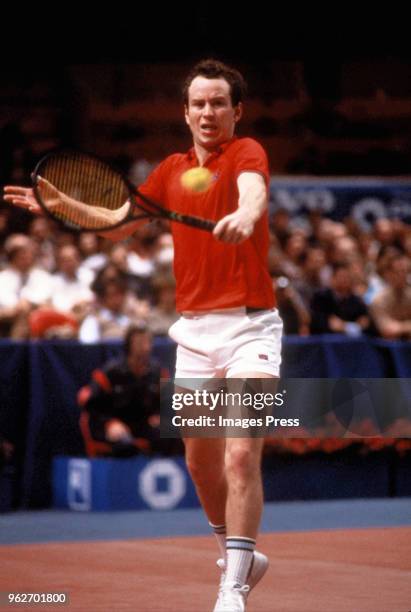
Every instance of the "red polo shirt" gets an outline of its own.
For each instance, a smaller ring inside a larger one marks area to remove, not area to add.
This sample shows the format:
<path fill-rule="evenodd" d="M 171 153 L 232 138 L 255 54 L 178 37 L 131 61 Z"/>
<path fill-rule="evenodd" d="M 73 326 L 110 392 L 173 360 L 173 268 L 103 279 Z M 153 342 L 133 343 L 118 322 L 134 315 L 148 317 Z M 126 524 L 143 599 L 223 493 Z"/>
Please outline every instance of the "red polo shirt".
<path fill-rule="evenodd" d="M 276 304 L 271 279 L 268 273 L 267 264 L 269 243 L 268 216 L 266 211 L 255 225 L 254 232 L 250 238 L 238 245 L 232 245 L 216 240 L 210 233 L 175 222 L 171 223 L 174 242 L 174 271 L 176 279 L 176 306 L 178 311 L 197 311 L 228 308 L 243 306 L 271 308 Z M 238 208 L 239 195 L 236 178 L 244 171 L 261 173 L 268 187 L 269 178 L 268 163 L 264 148 L 251 138 L 233 138 L 209 156 L 204 164 L 213 174 L 212 184 L 205 193 L 198 194 L 184 188 L 181 184 L 181 176 L 186 170 L 199 165 L 193 147 L 188 153 L 171 155 L 158 166 L 139 189 L 146 195 L 177 212 L 194 215 L 217 221 Z"/>

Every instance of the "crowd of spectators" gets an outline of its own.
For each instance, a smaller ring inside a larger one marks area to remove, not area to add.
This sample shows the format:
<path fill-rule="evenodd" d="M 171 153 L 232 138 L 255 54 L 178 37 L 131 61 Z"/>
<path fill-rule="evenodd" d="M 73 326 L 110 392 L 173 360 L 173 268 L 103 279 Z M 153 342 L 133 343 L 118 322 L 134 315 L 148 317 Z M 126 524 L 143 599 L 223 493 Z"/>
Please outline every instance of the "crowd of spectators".
<path fill-rule="evenodd" d="M 28 220 L 20 232 L 12 231 L 10 222 L 14 212 L 4 206 L 0 211 L 0 336 L 21 339 L 33 337 L 75 337 L 86 343 L 112 338 L 122 338 L 131 324 L 144 320 L 154 335 L 166 335 L 169 327 L 177 318 L 175 307 L 175 285 L 172 271 L 173 251 L 171 236 L 166 226 L 153 222 L 140 228 L 132 238 L 121 243 L 114 243 L 92 233 L 76 234 L 64 232 L 50 220 L 40 217 Z M 371 231 L 362 231 L 350 217 L 345 222 L 336 222 L 316 212 L 310 213 L 303 229 L 284 209 L 278 208 L 270 217 L 271 239 L 269 267 L 287 334 L 301 335 L 335 333 L 357 336 L 361 334 L 377 335 L 389 339 L 411 339 L 411 226 L 396 220 L 382 218 L 376 221 Z"/>
<path fill-rule="evenodd" d="M 42 337 L 77 338 L 85 344 L 107 339 L 125 339 L 130 329 L 147 330 L 150 336 L 165 335 L 178 317 L 175 308 L 175 283 L 173 275 L 173 246 L 169 228 L 163 224 L 151 223 L 143 226 L 128 240 L 117 244 L 91 233 L 76 234 L 63 231 L 49 219 L 24 217 L 17 230 L 13 220 L 14 210 L 4 206 L 0 210 L 0 337 L 18 339 Z M 270 216 L 271 243 L 269 254 L 269 268 L 287 335 L 344 334 L 348 336 L 371 335 L 391 340 L 411 340 L 411 226 L 397 220 L 380 218 L 368 232 L 359 228 L 351 218 L 339 223 L 316 212 L 310 212 L 303 227 L 283 209 L 278 208 Z M 82 407 L 83 414 L 89 414 L 92 437 L 115 446 L 114 453 L 151 452 L 154 448 L 146 444 L 157 444 L 159 403 L 155 398 L 147 415 L 135 399 L 129 402 L 131 389 L 141 398 L 141 382 L 146 380 L 135 369 L 128 354 L 115 363 L 103 364 L 101 370 L 114 383 L 116 395 L 91 382 L 91 394 Z M 0 436 L 0 466 L 13 455 L 13 444 Z M 137 447 L 134 437 L 136 433 L 148 448 Z M 142 336 L 139 331 L 136 346 L 140 351 Z M 121 407 L 125 397 L 129 412 Z"/>
<path fill-rule="evenodd" d="M 336 222 L 316 212 L 310 214 L 305 228 L 293 227 L 293 221 L 285 210 L 279 209 L 271 217 L 271 230 L 270 270 L 277 293 L 279 308 L 284 320 L 286 333 L 303 335 L 337 333 L 355 337 L 364 334 L 383 337 L 390 340 L 411 338 L 411 227 L 401 221 L 382 218 L 376 220 L 370 232 L 363 231 L 350 217 L 343 222 Z"/>

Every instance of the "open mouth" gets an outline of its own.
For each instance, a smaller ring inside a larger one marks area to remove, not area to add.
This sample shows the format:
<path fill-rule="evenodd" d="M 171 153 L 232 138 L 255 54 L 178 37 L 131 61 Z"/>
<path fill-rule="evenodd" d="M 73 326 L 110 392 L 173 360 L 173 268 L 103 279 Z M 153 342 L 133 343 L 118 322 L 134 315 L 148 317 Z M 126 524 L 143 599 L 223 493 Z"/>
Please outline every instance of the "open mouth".
<path fill-rule="evenodd" d="M 217 126 L 209 124 L 203 124 L 205 125 L 201 125 L 200 128 L 202 132 L 210 134 L 216 132 L 217 130 Z"/>

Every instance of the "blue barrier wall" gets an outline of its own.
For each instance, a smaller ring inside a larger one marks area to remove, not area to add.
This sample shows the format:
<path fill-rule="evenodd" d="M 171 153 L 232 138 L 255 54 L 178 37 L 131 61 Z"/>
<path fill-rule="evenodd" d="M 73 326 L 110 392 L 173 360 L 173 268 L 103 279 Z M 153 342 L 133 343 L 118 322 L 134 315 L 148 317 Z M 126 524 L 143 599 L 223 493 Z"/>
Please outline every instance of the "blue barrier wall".
<path fill-rule="evenodd" d="M 145 510 L 167 510 L 198 507 L 199 503 L 194 487 L 182 457 L 162 458 L 98 459 L 55 457 L 53 461 L 53 507 L 78 511 Z M 321 452 L 306 456 L 291 456 L 265 455 L 262 466 L 265 501 L 332 499 L 399 496 L 411 496 L 411 485 L 409 475 L 411 457 L 400 457 L 389 449 L 357 458 L 358 454 L 351 450 L 325 457 Z"/>
<path fill-rule="evenodd" d="M 375 221 L 380 218 L 400 219 L 411 224 L 411 183 L 410 179 L 371 177 L 319 177 L 279 176 L 270 178 L 270 209 L 272 213 L 280 207 L 288 211 L 291 216 L 299 219 L 303 224 L 306 215 L 312 211 L 317 211 L 335 220 L 340 221 L 350 215 L 361 228 L 367 231 L 371 229 Z"/>
<path fill-rule="evenodd" d="M 55 457 L 53 461 L 53 507 L 78 511 L 145 510 L 167 510 L 181 508 L 199 507 L 199 503 L 193 484 L 187 470 L 183 456 L 170 459 L 138 457 L 129 459 L 95 459 Z"/>
<path fill-rule="evenodd" d="M 78 424 L 79 410 L 76 404 L 76 395 L 79 388 L 89 381 L 91 371 L 121 350 L 121 344 L 117 342 L 92 345 L 82 345 L 75 341 L 41 341 L 20 343 L 0 339 L 0 428 L 17 446 L 17 469 L 20 473 L 19 500 L 25 507 L 40 507 L 49 505 L 51 500 L 51 466 L 53 455 L 82 455 L 84 451 Z M 348 339 L 339 336 L 307 337 L 289 337 L 284 339 L 282 375 L 286 377 L 331 378 L 345 377 L 374 378 L 411 377 L 411 342 L 392 342 L 375 339 Z M 154 346 L 154 352 L 163 366 L 172 369 L 175 352 L 175 345 L 167 338 L 156 338 Z"/>

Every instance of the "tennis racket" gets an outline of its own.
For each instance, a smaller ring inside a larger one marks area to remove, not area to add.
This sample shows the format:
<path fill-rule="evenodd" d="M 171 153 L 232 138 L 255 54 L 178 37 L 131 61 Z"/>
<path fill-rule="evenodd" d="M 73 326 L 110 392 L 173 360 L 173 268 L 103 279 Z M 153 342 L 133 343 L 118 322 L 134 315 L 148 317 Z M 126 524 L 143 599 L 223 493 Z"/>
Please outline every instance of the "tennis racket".
<path fill-rule="evenodd" d="M 189 215 L 182 214 L 167 209 L 143 194 L 122 175 L 106 163 L 91 155 L 73 151 L 51 152 L 40 160 L 31 176 L 35 198 L 44 211 L 55 220 L 67 228 L 79 231 L 107 231 L 129 222 L 144 218 L 151 219 L 161 218 L 181 223 L 210 232 L 214 229 L 216 222 Z"/>

